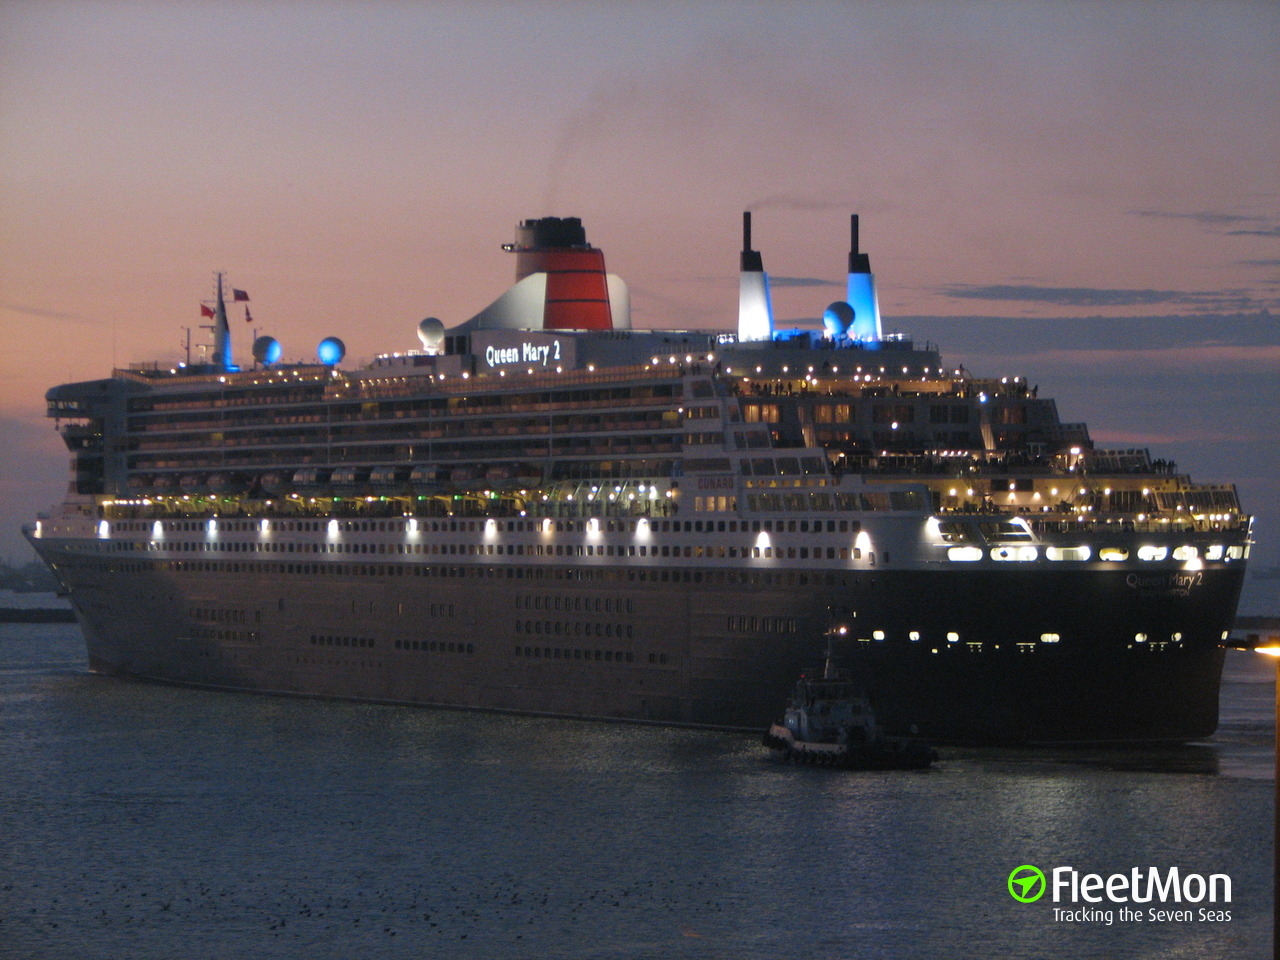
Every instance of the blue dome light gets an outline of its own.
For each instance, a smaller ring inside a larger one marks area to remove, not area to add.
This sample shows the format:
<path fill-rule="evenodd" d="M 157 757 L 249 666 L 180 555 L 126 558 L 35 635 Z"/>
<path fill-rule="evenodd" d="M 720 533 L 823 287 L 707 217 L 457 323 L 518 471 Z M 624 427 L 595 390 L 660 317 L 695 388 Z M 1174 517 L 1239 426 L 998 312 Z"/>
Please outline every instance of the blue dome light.
<path fill-rule="evenodd" d="M 320 362 L 331 366 L 340 362 L 345 355 L 345 345 L 341 339 L 334 337 L 326 337 L 318 344 L 317 353 Z"/>

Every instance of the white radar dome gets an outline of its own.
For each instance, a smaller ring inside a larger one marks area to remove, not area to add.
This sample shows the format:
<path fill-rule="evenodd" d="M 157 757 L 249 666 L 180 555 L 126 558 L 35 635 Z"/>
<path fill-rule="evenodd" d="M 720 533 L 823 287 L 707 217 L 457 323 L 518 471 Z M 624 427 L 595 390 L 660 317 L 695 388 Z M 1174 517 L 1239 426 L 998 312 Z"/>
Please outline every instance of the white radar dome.
<path fill-rule="evenodd" d="M 257 362 L 268 365 L 276 362 L 280 359 L 282 352 L 281 344 L 272 336 L 261 336 L 255 339 L 252 348 L 252 354 Z"/>
<path fill-rule="evenodd" d="M 418 323 L 418 337 L 424 349 L 431 353 L 438 353 L 444 341 L 445 331 L 444 324 L 438 318 L 429 317 Z"/>

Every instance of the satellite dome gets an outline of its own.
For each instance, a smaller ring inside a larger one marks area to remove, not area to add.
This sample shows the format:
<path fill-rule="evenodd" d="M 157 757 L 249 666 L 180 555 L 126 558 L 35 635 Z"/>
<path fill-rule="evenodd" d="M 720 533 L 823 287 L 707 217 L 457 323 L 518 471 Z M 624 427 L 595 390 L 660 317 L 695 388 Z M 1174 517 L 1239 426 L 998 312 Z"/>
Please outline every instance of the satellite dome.
<path fill-rule="evenodd" d="M 428 317 L 420 322 L 418 326 L 418 337 L 424 349 L 431 353 L 438 353 L 443 343 L 445 332 L 444 324 L 438 319 L 434 317 Z"/>
<path fill-rule="evenodd" d="M 332 366 L 340 362 L 345 355 L 345 345 L 342 340 L 336 337 L 326 337 L 318 344 L 317 355 L 321 363 Z"/>
<path fill-rule="evenodd" d="M 252 352 L 256 361 L 265 365 L 273 364 L 280 359 L 282 352 L 281 344 L 273 337 L 269 336 L 260 336 L 253 342 Z"/>
<path fill-rule="evenodd" d="M 846 337 L 854 321 L 855 312 L 851 305 L 844 301 L 838 301 L 829 305 L 824 312 L 823 319 L 823 325 L 830 337 L 837 340 Z"/>

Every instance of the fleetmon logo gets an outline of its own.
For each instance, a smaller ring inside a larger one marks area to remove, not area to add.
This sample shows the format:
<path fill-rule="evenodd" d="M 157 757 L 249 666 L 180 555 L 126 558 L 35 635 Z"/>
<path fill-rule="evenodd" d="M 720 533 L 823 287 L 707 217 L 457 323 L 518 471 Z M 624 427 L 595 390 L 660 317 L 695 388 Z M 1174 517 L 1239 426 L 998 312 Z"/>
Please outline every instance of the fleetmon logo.
<path fill-rule="evenodd" d="M 1032 865 L 1023 865 L 1014 869 L 1010 874 L 1008 880 L 1008 888 L 1011 895 L 1015 900 L 1026 903 L 1037 901 L 1044 893 L 1046 888 L 1046 878 L 1044 872 Z"/>

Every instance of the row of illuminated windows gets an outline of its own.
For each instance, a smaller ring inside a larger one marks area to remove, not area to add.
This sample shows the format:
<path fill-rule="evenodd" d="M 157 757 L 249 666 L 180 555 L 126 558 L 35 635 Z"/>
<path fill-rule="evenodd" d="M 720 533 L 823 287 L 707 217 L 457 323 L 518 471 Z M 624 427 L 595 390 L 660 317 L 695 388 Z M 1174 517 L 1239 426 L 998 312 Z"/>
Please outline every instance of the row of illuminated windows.
<path fill-rule="evenodd" d="M 128 409 L 131 414 L 159 411 L 192 409 L 202 411 L 214 407 L 252 403 L 256 405 L 265 404 L 290 404 L 314 402 L 321 396 L 329 374 L 326 370 L 323 376 L 315 375 L 305 378 L 315 382 L 310 384 L 284 382 L 262 386 L 252 389 L 230 390 L 220 387 L 203 391 L 178 394 L 160 394 L 150 397 L 131 398 L 128 403 Z"/>
<path fill-rule="evenodd" d="M 383 397 L 409 395 L 410 400 L 372 404 L 349 400 L 344 403 L 319 406 L 323 380 L 315 385 L 276 384 L 204 391 L 199 393 L 136 398 L 129 401 L 129 412 L 140 414 L 156 411 L 194 410 L 198 414 L 213 408 L 248 405 L 312 404 L 302 410 L 332 408 L 336 417 L 373 414 L 384 417 L 427 416 L 447 411 L 451 414 L 530 410 L 561 410 L 574 407 L 664 402 L 679 396 L 681 387 L 673 383 L 643 384 L 522 393 L 471 393 L 462 396 L 442 397 L 421 396 L 425 388 L 421 377 L 395 382 L 387 381 L 355 383 L 363 393 Z M 180 422 L 178 417 L 169 422 Z"/>
<path fill-rule="evenodd" d="M 695 510 L 699 512 L 737 512 L 737 498 L 733 496 L 721 495 L 719 496 L 696 496 L 695 501 Z"/>
<path fill-rule="evenodd" d="M 688 445 L 712 445 L 721 446 L 724 442 L 724 432 L 701 432 L 695 433 L 691 432 L 685 434 L 683 438 L 683 442 Z"/>
<path fill-rule="evenodd" d="M 876 403 L 871 406 L 871 422 L 884 423 L 895 421 L 907 423 L 914 422 L 916 411 L 914 403 Z M 853 422 L 854 407 L 847 403 L 835 404 L 817 403 L 810 406 L 814 422 L 826 424 L 844 424 Z M 964 424 L 970 422 L 971 408 L 966 405 L 955 404 L 951 405 L 930 405 L 929 418 L 931 423 L 947 423 Z M 777 404 L 744 403 L 743 408 L 743 420 L 749 423 L 776 423 L 780 421 L 780 412 Z M 1001 422 L 1023 422 L 1020 420 L 1009 420 Z"/>
<path fill-rule="evenodd" d="M 560 544 L 466 544 L 304 543 L 179 541 L 168 543 L 153 541 L 146 542 L 116 541 L 107 548 L 117 552 L 136 551 L 270 553 L 353 554 L 448 556 L 616 557 L 803 559 L 824 558 L 824 547 L 745 547 L 713 545 L 658 545 Z M 858 559 L 862 555 L 859 549 L 825 547 L 825 559 Z M 952 556 L 951 559 L 970 559 L 966 556 Z"/>
<path fill-rule="evenodd" d="M 1051 649 L 1060 642 L 1061 637 L 1058 633 L 1047 632 L 1040 634 L 1039 641 L 1009 641 L 1005 643 L 986 641 L 963 640 L 958 632 L 953 631 L 945 633 L 945 644 L 940 637 L 924 638 L 920 631 L 909 631 L 905 638 L 913 644 L 923 643 L 931 646 L 931 653 L 937 654 L 942 650 L 961 650 L 975 654 L 999 651 L 1003 648 L 1019 653 L 1030 653 Z M 869 636 L 862 635 L 855 637 L 859 644 L 869 647 L 873 644 L 885 642 L 887 638 L 886 631 L 874 629 Z"/>
<path fill-rule="evenodd" d="M 503 407 L 476 421 L 459 412 L 437 417 L 411 413 L 410 418 L 382 415 L 370 417 L 359 412 L 336 413 L 326 417 L 322 411 L 313 410 L 288 413 L 249 411 L 234 417 L 208 417 L 208 411 L 200 411 L 203 417 L 131 418 L 128 430 L 143 437 L 135 442 L 135 449 L 182 445 L 197 446 L 207 442 L 225 442 L 229 445 L 260 443 L 262 434 L 278 442 L 302 442 L 324 431 L 335 439 L 465 436 L 516 434 L 523 436 L 556 433 L 647 431 L 678 426 L 680 419 L 676 411 L 625 409 L 587 416 L 567 416 L 557 409 L 554 416 L 522 417 L 512 415 L 518 412 Z M 164 431 L 168 435 L 148 440 L 146 434 Z"/>
<path fill-rule="evenodd" d="M 748 507 L 753 511 L 823 512 L 838 511 L 857 511 L 916 510 L 921 509 L 924 502 L 921 494 L 917 491 L 876 491 L 861 494 L 817 492 L 777 493 L 750 493 L 747 497 Z M 759 483 L 748 482 L 748 487 L 763 485 Z"/>
<path fill-rule="evenodd" d="M 996 561 L 1033 562 L 1039 559 L 1041 551 L 1035 546 L 998 546 L 986 551 L 977 546 L 952 546 L 947 549 L 948 560 L 960 562 L 973 562 L 982 560 L 987 556 Z M 1136 550 L 1137 559 L 1146 562 L 1159 562 L 1170 558 L 1182 562 L 1197 561 L 1200 556 L 1199 547 L 1184 544 L 1176 547 L 1145 545 Z M 1093 555 L 1090 546 L 1080 545 L 1065 547 L 1048 546 L 1043 554 L 1049 561 L 1089 561 Z M 1246 546 L 1211 545 L 1205 549 L 1205 559 L 1216 561 L 1245 559 Z M 1097 553 L 1099 560 L 1110 562 L 1124 562 L 1131 558 L 1127 548 L 1103 547 Z"/>
<path fill-rule="evenodd" d="M 180 442 L 176 439 L 133 444 L 130 448 L 129 470 L 148 471 L 176 468 L 190 470 L 249 469 L 260 467 L 291 468 L 319 463 L 373 466 L 382 461 L 409 465 L 426 455 L 440 461 L 465 460 L 499 460 L 600 455 L 631 456 L 650 453 L 676 453 L 681 449 L 680 436 L 654 433 L 633 433 L 604 436 L 558 436 L 547 441 L 525 435 L 513 440 L 468 436 L 448 440 L 405 436 L 402 430 L 381 440 L 364 438 L 318 437 L 278 437 L 245 439 L 242 444 L 227 444 L 213 437 L 197 441 Z"/>
<path fill-rule="evenodd" d="M 633 627 L 629 625 L 617 624 L 586 623 L 581 621 L 526 621 L 516 621 L 516 633 L 521 634 L 587 637 L 633 639 Z"/>
<path fill-rule="evenodd" d="M 209 519 L 172 521 L 124 520 L 108 521 L 111 533 L 143 533 L 151 535 L 180 532 L 233 532 L 284 533 L 333 531 L 339 533 L 372 532 L 405 533 L 476 532 L 483 531 L 525 533 L 641 532 L 642 522 L 649 533 L 730 532 L 829 532 L 858 532 L 861 528 L 858 521 L 842 520 L 658 520 L 486 519 L 458 520 L 401 519 L 383 520 L 330 520 L 238 519 L 217 518 Z M 865 509 L 894 509 L 894 501 L 885 493 L 863 494 Z M 836 505 L 841 509 L 858 509 L 857 502 L 840 500 Z"/>
<path fill-rule="evenodd" d="M 780 419 L 780 413 L 778 404 L 744 403 L 741 408 L 744 423 L 778 423 Z"/>
<path fill-rule="evenodd" d="M 990 641 L 962 641 L 959 632 L 948 632 L 945 636 L 946 641 L 945 648 L 936 637 L 924 642 L 940 644 L 931 651 L 936 654 L 940 649 L 964 649 L 972 653 L 979 653 L 1001 650 L 1003 644 Z M 1168 639 L 1151 639 L 1146 632 L 1136 633 L 1128 646 L 1129 650 L 1143 648 L 1162 651 L 1171 645 L 1178 650 L 1183 642 L 1183 632 L 1177 631 L 1168 635 Z M 1022 654 L 1053 649 L 1062 639 L 1060 634 L 1053 632 L 1040 633 L 1038 640 L 1011 641 L 1003 646 Z M 885 631 L 875 630 L 870 637 L 860 636 L 856 639 L 862 644 L 870 645 L 874 642 L 883 642 L 886 638 Z M 910 631 L 906 638 L 913 643 L 921 642 L 922 636 L 919 631 Z M 1222 639 L 1226 640 L 1228 634 L 1224 633 Z"/>
<path fill-rule="evenodd" d="M 680 546 L 588 545 L 559 544 L 555 545 L 451 544 L 320 543 L 198 542 L 181 541 L 168 544 L 161 542 L 134 543 L 121 541 L 111 544 L 108 549 L 117 552 L 138 551 L 269 553 L 356 554 L 455 556 L 619 557 L 692 557 L 739 556 L 737 548 Z M 744 546 L 741 556 L 748 554 Z"/>
<path fill-rule="evenodd" d="M 423 544 L 301 544 L 296 545 L 272 544 L 234 543 L 227 544 L 187 543 L 177 545 L 179 550 L 195 551 L 337 553 L 455 556 L 608 557 L 718 558 L 809 559 L 837 559 L 861 558 L 862 552 L 858 548 L 784 547 L 690 546 L 581 545 Z M 151 544 L 150 549 L 161 550 L 161 545 Z"/>
<path fill-rule="evenodd" d="M 876 423 L 888 423 L 892 422 L 915 423 L 919 403 L 900 403 L 887 402 L 871 405 L 871 422 Z M 973 416 L 973 406 L 963 404 L 931 404 L 928 408 L 928 419 L 930 424 L 969 424 Z M 843 424 L 854 422 L 854 411 L 850 404 L 814 404 L 812 408 L 814 422 L 819 423 Z M 993 414 L 994 422 L 1006 424 L 1019 424 L 1028 422 L 1027 407 L 1020 405 L 1000 405 Z"/>
<path fill-rule="evenodd" d="M 204 416 L 181 416 L 171 417 L 135 416 L 128 419 L 127 430 L 133 434 L 152 432 L 182 430 L 186 431 L 234 429 L 239 426 L 244 426 L 242 419 L 248 419 L 254 424 L 265 426 L 323 423 L 325 419 L 324 412 L 313 408 L 303 411 L 296 410 L 268 413 L 260 411 L 247 411 L 238 417 L 228 417 L 219 411 L 205 408 L 200 411 Z"/>

